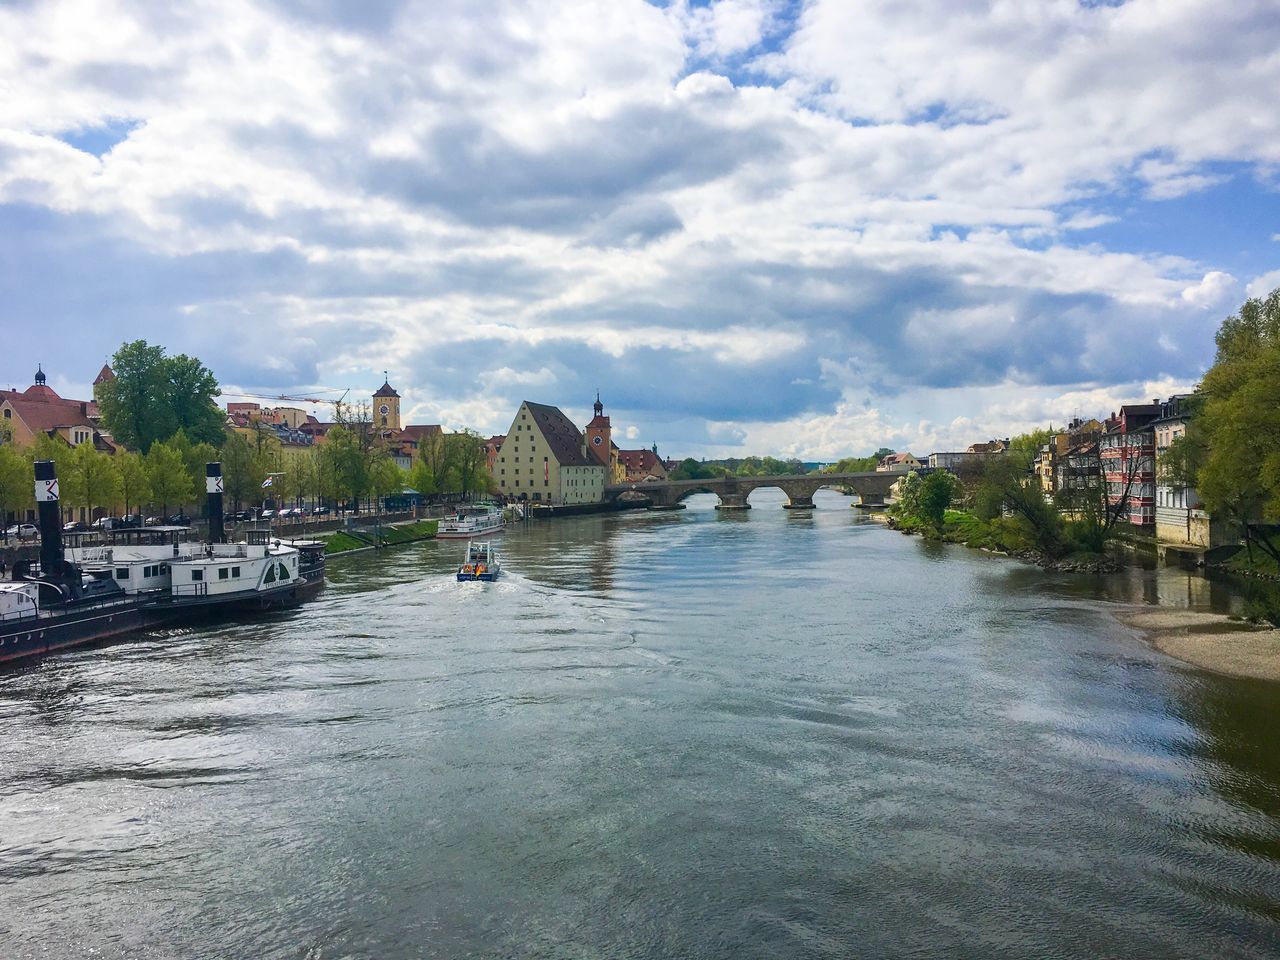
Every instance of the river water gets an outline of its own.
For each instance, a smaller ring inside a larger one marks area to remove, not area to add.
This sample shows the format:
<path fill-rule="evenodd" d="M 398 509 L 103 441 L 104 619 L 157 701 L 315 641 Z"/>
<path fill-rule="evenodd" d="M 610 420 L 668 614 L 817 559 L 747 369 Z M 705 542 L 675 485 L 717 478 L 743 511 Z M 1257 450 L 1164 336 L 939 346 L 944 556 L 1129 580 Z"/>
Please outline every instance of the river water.
<path fill-rule="evenodd" d="M 835 494 L 819 495 L 817 512 L 794 514 L 761 490 L 748 514 L 717 514 L 702 496 L 685 512 L 567 519 L 510 529 L 500 543 L 507 574 L 494 586 L 452 582 L 462 546 L 441 541 L 330 561 L 330 585 L 318 602 L 275 619 L 158 635 L 53 659 L 0 677 L 0 958 L 819 957 L 1280 957 L 1280 687 L 1210 675 L 1159 655 L 1109 615 L 1116 603 L 1153 601 L 1213 609 L 1230 602 L 1205 580 L 1172 570 L 1138 571 L 1108 580 L 1044 572 L 1010 560 L 904 537 L 862 518 Z"/>

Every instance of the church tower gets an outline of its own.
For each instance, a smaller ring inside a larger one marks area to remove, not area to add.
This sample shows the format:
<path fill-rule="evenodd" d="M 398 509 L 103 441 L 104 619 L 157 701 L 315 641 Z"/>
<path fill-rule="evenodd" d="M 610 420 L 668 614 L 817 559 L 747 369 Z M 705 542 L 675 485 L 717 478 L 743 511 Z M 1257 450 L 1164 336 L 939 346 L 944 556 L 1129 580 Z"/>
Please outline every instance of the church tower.
<path fill-rule="evenodd" d="M 376 430 L 401 432 L 400 411 L 400 398 L 398 392 L 389 385 L 389 381 L 384 370 L 384 384 L 374 392 L 372 397 L 373 405 L 373 423 Z"/>
<path fill-rule="evenodd" d="M 585 429 L 586 440 L 589 448 L 599 463 L 607 467 L 611 466 L 612 443 L 611 436 L 611 419 L 603 414 L 603 406 L 598 391 L 594 407 L 594 416 Z"/>

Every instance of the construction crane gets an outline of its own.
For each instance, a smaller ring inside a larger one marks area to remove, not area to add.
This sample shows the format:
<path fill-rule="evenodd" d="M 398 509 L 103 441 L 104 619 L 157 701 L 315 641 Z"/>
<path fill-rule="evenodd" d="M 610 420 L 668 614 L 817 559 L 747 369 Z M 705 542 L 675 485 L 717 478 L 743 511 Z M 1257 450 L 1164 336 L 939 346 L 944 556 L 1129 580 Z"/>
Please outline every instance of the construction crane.
<path fill-rule="evenodd" d="M 331 404 L 336 408 L 340 408 L 351 389 L 347 388 L 339 399 L 286 395 L 267 395 L 238 391 L 222 391 L 220 396 L 240 397 L 261 400 L 301 402 L 316 404 Z"/>

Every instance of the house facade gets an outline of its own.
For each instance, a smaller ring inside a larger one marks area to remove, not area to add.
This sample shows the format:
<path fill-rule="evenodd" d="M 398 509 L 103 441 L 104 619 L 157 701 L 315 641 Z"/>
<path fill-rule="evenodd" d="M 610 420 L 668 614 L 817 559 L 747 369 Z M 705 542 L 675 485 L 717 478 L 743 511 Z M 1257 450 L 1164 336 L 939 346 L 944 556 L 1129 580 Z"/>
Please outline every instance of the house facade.
<path fill-rule="evenodd" d="M 1152 422 L 1160 416 L 1160 403 L 1155 401 L 1150 404 L 1125 405 L 1108 419 L 1105 431 L 1099 440 L 1099 454 L 1108 502 L 1113 508 L 1119 508 L 1121 517 L 1137 527 L 1155 530 L 1155 443 Z"/>
<path fill-rule="evenodd" d="M 896 452 L 886 456 L 877 464 L 876 472 L 906 472 L 920 468 L 924 466 L 919 459 L 908 452 Z"/>
<path fill-rule="evenodd" d="M 498 451 L 493 470 L 493 480 L 504 497 L 553 504 L 595 503 L 602 501 L 608 476 L 608 468 L 595 454 L 588 452 L 588 439 L 558 407 L 526 401 L 521 404 Z"/>

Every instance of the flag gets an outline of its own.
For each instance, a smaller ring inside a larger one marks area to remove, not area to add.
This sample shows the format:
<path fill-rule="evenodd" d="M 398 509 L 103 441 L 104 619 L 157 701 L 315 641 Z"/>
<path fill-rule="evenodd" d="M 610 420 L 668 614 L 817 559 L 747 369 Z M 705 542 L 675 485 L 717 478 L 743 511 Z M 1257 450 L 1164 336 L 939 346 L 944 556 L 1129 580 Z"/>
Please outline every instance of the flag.
<path fill-rule="evenodd" d="M 261 487 L 264 489 L 271 487 L 273 484 L 274 476 L 269 476 L 262 482 Z"/>

